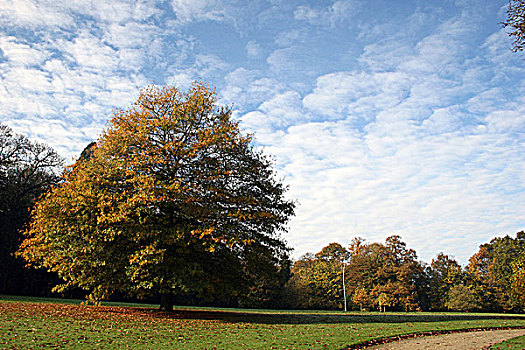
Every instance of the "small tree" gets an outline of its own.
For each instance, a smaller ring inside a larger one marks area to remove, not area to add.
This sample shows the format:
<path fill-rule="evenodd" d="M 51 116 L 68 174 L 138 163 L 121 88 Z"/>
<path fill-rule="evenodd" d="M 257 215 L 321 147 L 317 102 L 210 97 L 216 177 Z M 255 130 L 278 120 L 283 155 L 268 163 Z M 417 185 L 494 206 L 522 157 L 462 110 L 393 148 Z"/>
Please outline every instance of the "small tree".
<path fill-rule="evenodd" d="M 386 308 L 387 306 L 389 307 L 393 306 L 395 302 L 395 298 L 391 295 L 386 293 L 381 293 L 378 297 L 376 301 L 379 307 L 379 311 L 384 312 L 386 312 Z"/>
<path fill-rule="evenodd" d="M 150 87 L 142 91 L 133 108 L 116 112 L 98 142 L 66 172 L 61 182 L 37 204 L 19 254 L 32 264 L 57 272 L 65 282 L 58 290 L 76 285 L 90 291 L 95 299 L 104 298 L 117 291 L 140 296 L 161 294 L 161 309 L 172 310 L 172 294 L 222 295 L 226 298 L 247 295 L 250 285 L 265 285 L 264 278 L 279 274 L 266 273 L 269 267 L 278 270 L 280 262 L 286 259 L 288 249 L 279 234 L 284 230 L 289 217 L 294 214 L 295 203 L 284 198 L 286 188 L 275 177 L 271 161 L 251 146 L 251 138 L 241 133 L 230 108 L 217 106 L 215 92 L 203 84 L 197 82 L 187 93 L 180 92 L 176 87 Z"/>
<path fill-rule="evenodd" d="M 360 307 L 360 311 L 363 311 L 364 307 L 365 306 L 366 306 L 370 303 L 370 299 L 368 294 L 365 288 L 361 287 L 356 288 L 356 289 L 352 298 L 352 302 Z"/>

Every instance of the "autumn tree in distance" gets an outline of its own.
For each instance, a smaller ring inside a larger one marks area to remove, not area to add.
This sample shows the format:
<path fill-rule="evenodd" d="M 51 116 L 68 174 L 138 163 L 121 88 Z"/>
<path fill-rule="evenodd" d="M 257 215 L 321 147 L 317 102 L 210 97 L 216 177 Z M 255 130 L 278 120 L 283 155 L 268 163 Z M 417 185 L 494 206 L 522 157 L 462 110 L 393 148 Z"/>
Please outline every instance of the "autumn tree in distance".
<path fill-rule="evenodd" d="M 203 83 L 195 83 L 186 93 L 173 86 L 145 88 L 131 108 L 115 112 L 97 144 L 66 171 L 60 183 L 37 203 L 32 213 L 32 220 L 18 254 L 35 266 L 57 272 L 66 283 L 57 287 L 57 291 L 76 286 L 90 291 L 90 297 L 97 300 L 116 292 L 139 296 L 160 295 L 162 310 L 172 310 L 172 296 L 188 293 L 242 296 L 250 286 L 262 284 L 287 256 L 289 249 L 280 236 L 294 212 L 295 203 L 285 198 L 286 187 L 276 177 L 272 161 L 251 145 L 251 137 L 242 134 L 236 121 L 232 120 L 232 108 L 218 106 L 215 92 Z"/>

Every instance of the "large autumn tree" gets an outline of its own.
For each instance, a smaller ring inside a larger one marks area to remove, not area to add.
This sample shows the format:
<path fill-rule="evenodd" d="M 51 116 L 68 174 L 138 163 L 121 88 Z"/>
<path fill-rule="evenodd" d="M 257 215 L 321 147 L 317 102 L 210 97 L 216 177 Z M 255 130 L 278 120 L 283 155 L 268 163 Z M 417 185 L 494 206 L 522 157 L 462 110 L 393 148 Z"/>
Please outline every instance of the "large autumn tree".
<path fill-rule="evenodd" d="M 172 309 L 172 296 L 190 293 L 234 298 L 253 292 L 253 285 L 262 285 L 268 276 L 278 275 L 283 261 L 287 261 L 288 249 L 280 235 L 294 211 L 295 203 L 284 197 L 286 188 L 276 177 L 271 160 L 253 147 L 251 137 L 242 134 L 232 116 L 231 108 L 218 106 L 215 92 L 202 83 L 196 83 L 185 93 L 174 87 L 150 87 L 142 91 L 136 103 L 129 109 L 116 112 L 98 141 L 66 172 L 60 184 L 38 202 L 32 214 L 32 220 L 19 254 L 32 264 L 58 273 L 65 283 L 57 289 L 78 286 L 90 291 L 93 299 L 105 298 L 115 291 L 139 296 L 161 295 L 161 309 Z"/>

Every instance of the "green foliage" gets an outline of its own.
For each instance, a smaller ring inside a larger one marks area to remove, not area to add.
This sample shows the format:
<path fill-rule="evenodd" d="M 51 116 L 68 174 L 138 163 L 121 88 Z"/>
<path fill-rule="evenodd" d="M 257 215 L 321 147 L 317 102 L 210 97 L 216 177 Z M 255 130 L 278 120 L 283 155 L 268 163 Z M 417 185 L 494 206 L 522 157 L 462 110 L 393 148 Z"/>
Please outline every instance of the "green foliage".
<path fill-rule="evenodd" d="M 416 310 L 419 306 L 418 291 L 423 289 L 419 285 L 425 283 L 423 266 L 418 262 L 415 251 L 408 249 L 398 236 L 392 236 L 387 239 L 385 246 L 377 243 L 367 244 L 361 239 L 355 239 L 347 250 L 338 244 L 332 243 L 314 255 L 307 255 L 297 261 L 293 269 L 293 275 L 287 286 L 289 291 L 291 307 L 306 308 L 341 309 L 343 301 L 342 274 L 342 264 L 345 270 L 345 286 L 355 308 L 361 309 L 375 307 L 383 309 L 387 306 L 397 310 Z M 340 263 L 350 257 L 347 263 Z"/>
<path fill-rule="evenodd" d="M 440 252 L 432 261 L 429 270 L 430 279 L 429 290 L 430 306 L 432 310 L 444 310 L 446 307 L 446 297 L 448 293 L 453 286 L 461 284 L 463 281 L 463 273 L 462 268 L 456 260 Z"/>
<path fill-rule="evenodd" d="M 324 259 L 322 255 L 316 256 L 310 255 L 306 255 L 296 262 L 292 271 L 293 274 L 286 287 L 291 300 L 288 300 L 289 307 L 296 308 L 331 309 L 339 309 L 343 308 L 342 271 L 342 265 L 340 261 L 330 258 Z"/>
<path fill-rule="evenodd" d="M 466 286 L 462 285 L 456 285 L 451 288 L 447 294 L 446 306 L 449 310 L 458 311 L 467 311 L 480 310 L 482 307 L 481 299 L 479 297 L 476 292 Z"/>
<path fill-rule="evenodd" d="M 519 254 L 519 255 L 512 263 L 512 281 L 511 287 L 513 296 L 518 299 L 521 305 L 525 305 L 525 250 Z"/>
<path fill-rule="evenodd" d="M 32 214 L 32 220 L 19 254 L 32 264 L 58 273 L 67 282 L 56 290 L 76 286 L 89 290 L 95 299 L 105 298 L 115 292 L 141 296 L 160 294 L 165 296 L 163 307 L 170 309 L 172 301 L 169 296 L 189 294 L 229 302 L 241 295 L 246 295 L 251 287 L 274 283 L 271 279 L 280 278 L 281 262 L 286 261 L 288 249 L 278 234 L 285 229 L 289 217 L 294 214 L 294 203 L 284 198 L 285 188 L 275 177 L 271 161 L 251 146 L 251 138 L 241 134 L 237 124 L 231 117 L 231 109 L 217 106 L 215 93 L 204 85 L 197 83 L 185 94 L 174 87 L 151 87 L 142 91 L 136 103 L 128 110 L 117 111 L 99 140 L 65 173 L 60 184 L 38 202 Z"/>
<path fill-rule="evenodd" d="M 479 251 L 470 258 L 468 266 L 466 267 L 467 275 L 467 282 L 471 287 L 479 290 L 483 298 L 483 308 L 489 310 L 512 310 L 517 311 L 522 309 L 525 304 L 519 299 L 520 289 L 513 288 L 514 274 L 520 272 L 513 268 L 518 259 L 525 254 L 525 232 L 518 232 L 515 239 L 509 236 L 493 238 L 489 243 L 481 245 Z"/>

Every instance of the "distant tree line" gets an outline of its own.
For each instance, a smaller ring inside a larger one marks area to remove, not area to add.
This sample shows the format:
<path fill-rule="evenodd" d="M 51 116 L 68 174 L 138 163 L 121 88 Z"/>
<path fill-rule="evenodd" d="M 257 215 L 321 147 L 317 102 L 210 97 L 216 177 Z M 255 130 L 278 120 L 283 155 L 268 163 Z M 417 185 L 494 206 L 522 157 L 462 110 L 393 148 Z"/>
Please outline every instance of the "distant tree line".
<path fill-rule="evenodd" d="M 385 243 L 366 243 L 362 238 L 354 238 L 347 248 L 337 243 L 331 243 L 316 254 L 306 254 L 294 263 L 292 276 L 284 288 L 288 307 L 310 309 L 342 309 L 344 301 L 342 276 L 344 268 L 346 294 L 349 308 L 356 310 L 392 310 L 403 311 L 430 310 L 519 312 L 523 311 L 525 304 L 525 232 L 517 232 L 515 239 L 509 236 L 495 238 L 488 243 L 480 246 L 479 251 L 470 258 L 467 266 L 463 268 L 455 259 L 442 253 L 438 254 L 429 265 L 419 261 L 415 251 L 407 248 L 399 236 L 388 237 Z"/>

